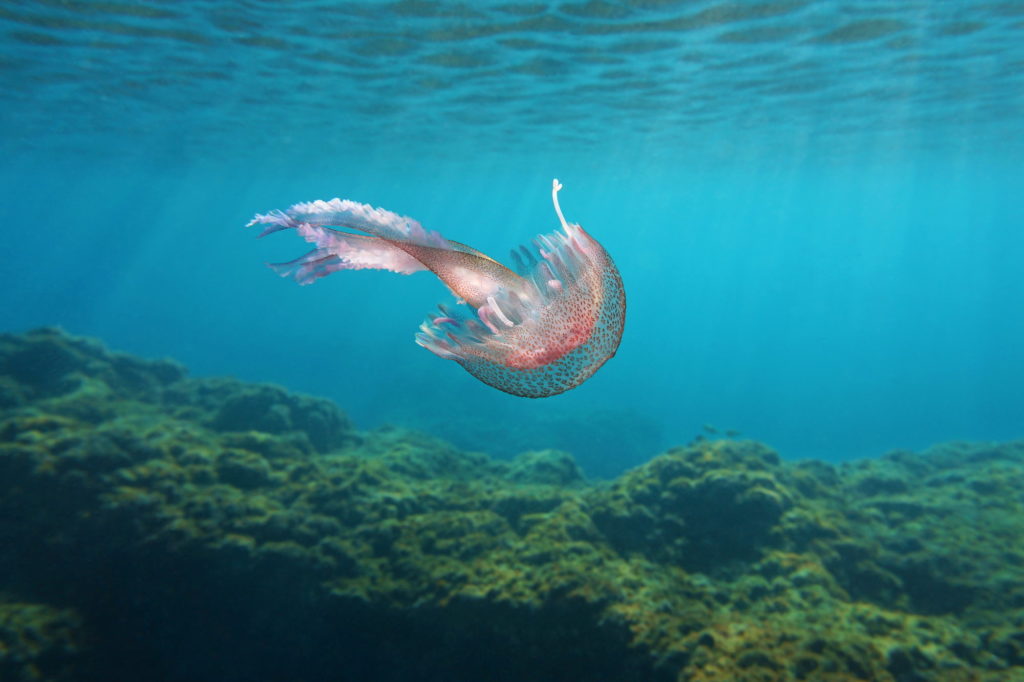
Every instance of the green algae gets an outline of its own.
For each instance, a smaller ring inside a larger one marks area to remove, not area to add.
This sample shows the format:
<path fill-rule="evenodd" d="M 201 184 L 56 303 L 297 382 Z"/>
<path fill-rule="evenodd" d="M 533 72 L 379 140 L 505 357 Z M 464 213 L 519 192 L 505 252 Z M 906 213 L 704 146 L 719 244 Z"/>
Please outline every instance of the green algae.
<path fill-rule="evenodd" d="M 36 680 L 75 680 L 72 663 L 81 649 L 80 639 L 81 621 L 72 610 L 59 610 L 45 605 L 30 603 L 7 602 L 0 598 L 0 679 L 21 682 L 28 682 Z"/>
<path fill-rule="evenodd" d="M 589 485 L 567 453 L 540 450 L 501 462 L 398 427 L 359 433 L 340 409 L 327 401 L 229 379 L 194 379 L 170 361 L 148 361 L 106 351 L 100 344 L 49 329 L 0 337 L 0 534 L 8 549 L 0 557 L 0 667 L 4 679 L 184 679 L 188 679 L 563 680 L 943 680 L 1007 680 L 1024 676 L 1024 569 L 1018 537 L 1024 522 L 1024 443 L 946 445 L 922 454 L 900 453 L 837 467 L 819 462 L 788 463 L 759 443 L 716 440 L 673 449 L 607 484 Z"/>

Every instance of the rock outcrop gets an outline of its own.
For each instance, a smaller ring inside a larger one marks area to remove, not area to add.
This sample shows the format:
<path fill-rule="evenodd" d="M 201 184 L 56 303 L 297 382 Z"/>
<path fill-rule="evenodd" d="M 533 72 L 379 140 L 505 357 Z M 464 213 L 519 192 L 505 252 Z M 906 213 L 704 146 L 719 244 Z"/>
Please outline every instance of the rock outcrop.
<path fill-rule="evenodd" d="M 901 452 L 838 467 L 818 462 L 789 463 L 761 443 L 713 440 L 673 449 L 609 483 L 588 484 L 570 455 L 556 451 L 529 452 L 509 462 L 460 451 L 440 440 L 395 428 L 359 433 L 340 409 L 327 401 L 228 379 L 191 379 L 180 365 L 108 352 L 99 343 L 47 329 L 0 337 L 0 678 L 6 680 L 495 680 L 593 680 L 966 682 L 1024 679 L 1024 443 L 947 445 L 919 454 Z"/>

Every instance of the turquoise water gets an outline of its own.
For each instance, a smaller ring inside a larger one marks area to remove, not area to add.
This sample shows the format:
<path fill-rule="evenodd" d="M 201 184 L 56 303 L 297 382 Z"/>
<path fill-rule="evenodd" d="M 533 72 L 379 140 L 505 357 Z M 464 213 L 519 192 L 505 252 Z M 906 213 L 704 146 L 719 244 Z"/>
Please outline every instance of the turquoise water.
<path fill-rule="evenodd" d="M 1024 5 L 1011 2 L 294 2 L 50 2 L 5 2 L 0 9 L 0 171 L 5 331 L 55 324 L 137 354 L 173 356 L 199 374 L 229 374 L 335 398 L 363 428 L 390 422 L 422 427 L 468 447 L 502 455 L 551 444 L 572 451 L 591 473 L 606 474 L 645 460 L 663 446 L 690 440 L 708 424 L 765 441 L 787 456 L 843 459 L 953 439 L 1002 439 L 1024 436 L 1024 275 L 1024 172 Z M 399 212 L 500 259 L 513 247 L 558 226 L 549 202 L 551 178 L 563 181 L 562 208 L 609 249 L 623 275 L 630 305 L 620 352 L 590 382 L 562 396 L 532 402 L 499 393 L 412 343 L 418 323 L 451 294 L 428 274 L 338 273 L 307 288 L 278 278 L 261 263 L 299 257 L 306 247 L 290 234 L 258 240 L 242 227 L 254 214 L 300 201 L 341 196 Z"/>

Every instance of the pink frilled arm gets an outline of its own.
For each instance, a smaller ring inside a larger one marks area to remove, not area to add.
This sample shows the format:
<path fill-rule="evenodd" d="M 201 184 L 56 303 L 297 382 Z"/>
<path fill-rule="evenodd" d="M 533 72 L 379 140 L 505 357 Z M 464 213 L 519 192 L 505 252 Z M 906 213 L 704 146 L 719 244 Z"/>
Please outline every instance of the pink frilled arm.
<path fill-rule="evenodd" d="M 299 234 L 318 247 L 298 259 L 283 263 L 269 264 L 272 269 L 282 276 L 294 278 L 301 285 L 309 284 L 319 278 L 339 270 L 382 269 L 404 274 L 408 274 L 425 269 L 424 265 L 402 250 L 380 239 L 361 235 L 351 234 L 303 223 L 296 228 Z"/>
<path fill-rule="evenodd" d="M 414 243 L 443 245 L 444 241 L 437 233 L 429 233 L 415 220 L 388 211 L 346 200 L 334 199 L 330 201 L 319 201 L 296 204 L 284 212 L 278 211 L 263 215 L 256 215 L 249 225 L 260 224 L 265 225 L 260 237 L 285 229 L 295 229 L 306 241 L 316 245 L 315 249 L 296 260 L 269 265 L 280 275 L 290 277 L 304 285 L 338 270 L 351 269 L 382 269 L 405 274 L 427 269 L 422 263 L 384 237 L 407 240 Z M 373 237 L 330 229 L 326 225 L 342 226 L 361 230 L 379 236 Z"/>
<path fill-rule="evenodd" d="M 536 237 L 532 249 L 524 246 L 512 252 L 514 272 L 480 252 L 425 229 L 415 220 L 348 200 L 319 201 L 297 204 L 283 212 L 258 215 L 249 223 L 266 225 L 261 235 L 292 228 L 317 248 L 295 261 L 270 266 L 304 285 L 337 270 L 375 268 L 407 274 L 429 268 L 467 305 L 440 306 L 439 313 L 427 318 L 416 337 L 417 343 L 441 357 L 455 360 L 481 381 L 514 395 L 540 397 L 558 394 L 582 383 L 616 353 L 624 326 L 625 296 L 620 275 L 604 248 L 577 224 L 566 223 L 556 198 L 561 185 L 553 181 L 552 200 L 563 231 Z M 327 224 L 370 233 L 371 237 L 330 229 Z"/>
<path fill-rule="evenodd" d="M 436 232 L 425 230 L 418 221 L 380 208 L 374 208 L 366 204 L 336 198 L 329 201 L 320 200 L 295 204 L 285 211 L 276 211 L 263 215 L 257 214 L 248 225 L 261 224 L 266 226 L 259 237 L 284 229 L 295 228 L 303 224 L 314 226 L 341 226 L 363 231 L 384 238 L 408 241 L 426 246 L 444 247 L 448 243 Z"/>

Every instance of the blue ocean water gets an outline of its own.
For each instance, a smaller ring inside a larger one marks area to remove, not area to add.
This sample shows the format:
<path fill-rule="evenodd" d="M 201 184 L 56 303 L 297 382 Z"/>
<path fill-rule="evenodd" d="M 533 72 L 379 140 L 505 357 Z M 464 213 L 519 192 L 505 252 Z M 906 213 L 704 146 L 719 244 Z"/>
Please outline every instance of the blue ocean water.
<path fill-rule="evenodd" d="M 230 374 L 334 398 L 365 428 L 389 422 L 427 429 L 468 448 L 504 455 L 542 446 L 568 449 L 595 475 L 608 475 L 714 427 L 768 442 L 788 458 L 845 459 L 951 440 L 1024 437 L 1024 172 L 1024 5 L 1016 2 L 691 1 L 487 2 L 71 2 L 37 0 L 0 5 L 0 158 L 3 331 L 55 324 L 132 353 L 175 357 L 197 374 Z M 432 275 L 341 272 L 305 288 L 277 277 L 261 263 L 297 258 L 307 247 L 291 234 L 258 239 L 242 226 L 255 214 L 299 201 L 340 196 L 394 210 L 500 259 L 516 245 L 557 227 L 549 192 L 554 176 L 563 181 L 562 209 L 608 248 L 623 275 L 628 297 L 626 330 L 617 356 L 584 385 L 560 397 L 529 401 L 497 392 L 412 343 L 419 322 L 450 294 Z"/>

